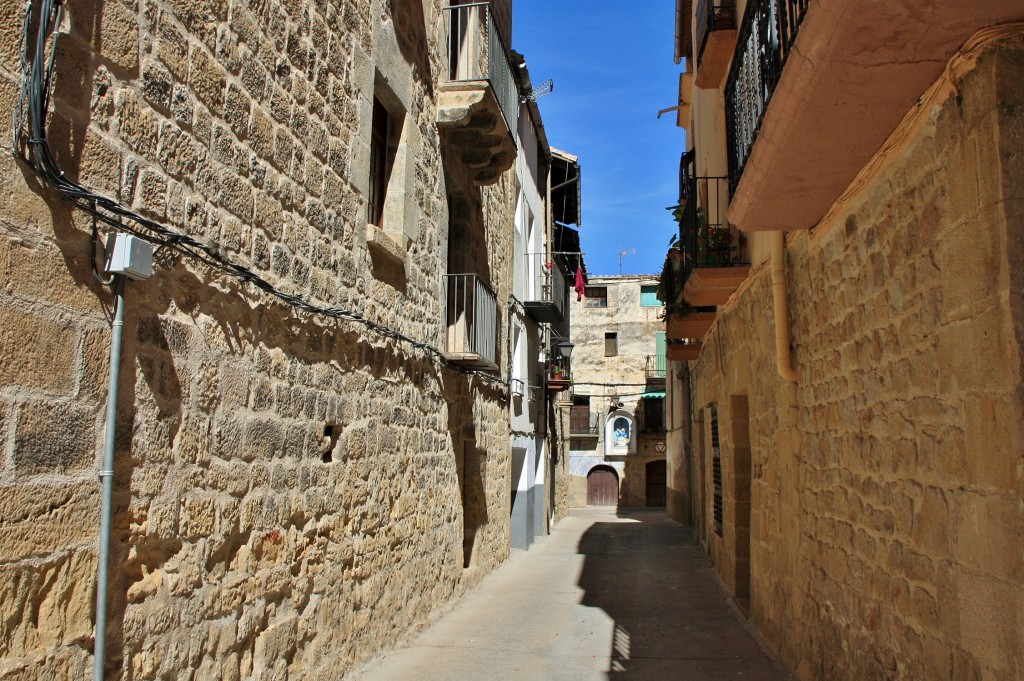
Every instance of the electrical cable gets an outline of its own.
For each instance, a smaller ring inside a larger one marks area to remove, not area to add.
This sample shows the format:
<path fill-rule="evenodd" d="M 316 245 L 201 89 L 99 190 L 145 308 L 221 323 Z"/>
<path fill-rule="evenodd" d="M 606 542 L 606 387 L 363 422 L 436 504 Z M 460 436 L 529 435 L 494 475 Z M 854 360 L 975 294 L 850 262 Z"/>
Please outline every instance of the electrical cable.
<path fill-rule="evenodd" d="M 111 275 L 108 279 L 104 279 L 100 274 L 97 264 L 96 256 L 97 254 L 97 243 L 99 239 L 98 228 L 98 224 L 95 216 L 92 221 L 92 226 L 90 244 L 90 263 L 93 276 L 101 285 L 111 285 L 115 280 L 115 275 Z"/>
<path fill-rule="evenodd" d="M 382 337 L 399 342 L 426 353 L 445 366 L 508 388 L 508 383 L 486 372 L 461 366 L 449 360 L 441 350 L 347 309 L 316 304 L 299 295 L 278 289 L 251 269 L 227 257 L 216 246 L 174 230 L 127 209 L 116 201 L 96 193 L 68 178 L 55 159 L 46 135 L 46 125 L 64 0 L 42 0 L 39 4 L 39 24 L 34 45 L 30 44 L 33 1 L 27 0 L 22 34 L 22 84 L 18 107 L 13 116 L 13 151 L 15 156 L 31 166 L 37 176 L 61 196 L 94 219 L 118 230 L 129 232 L 153 244 L 166 247 L 195 260 L 225 275 L 239 279 L 305 313 L 359 323 Z"/>

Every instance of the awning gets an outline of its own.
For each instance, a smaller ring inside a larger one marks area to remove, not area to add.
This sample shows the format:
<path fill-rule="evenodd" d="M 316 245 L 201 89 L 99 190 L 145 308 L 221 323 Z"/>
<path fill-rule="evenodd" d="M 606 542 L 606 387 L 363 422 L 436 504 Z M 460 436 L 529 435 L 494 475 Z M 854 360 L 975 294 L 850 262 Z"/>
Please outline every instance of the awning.
<path fill-rule="evenodd" d="M 649 389 L 645 389 L 643 393 L 642 398 L 646 399 L 651 398 L 665 398 L 666 394 L 665 390 Z"/>

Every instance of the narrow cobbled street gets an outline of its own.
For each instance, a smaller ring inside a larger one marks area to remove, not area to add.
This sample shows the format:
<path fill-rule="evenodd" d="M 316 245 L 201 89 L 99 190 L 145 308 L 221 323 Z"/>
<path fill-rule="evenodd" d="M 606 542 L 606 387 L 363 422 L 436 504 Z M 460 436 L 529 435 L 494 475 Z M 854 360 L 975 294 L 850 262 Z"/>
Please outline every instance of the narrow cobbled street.
<path fill-rule="evenodd" d="M 354 676 L 359 681 L 491 681 L 508 680 L 595 681 L 606 679 L 641 681 L 742 679 L 746 681 L 784 681 L 791 677 L 762 650 L 720 588 L 702 550 L 691 542 L 691 532 L 668 520 L 660 510 L 617 513 L 612 506 L 577 509 L 555 527 L 552 535 L 513 557 L 408 646 L 383 657 Z"/>

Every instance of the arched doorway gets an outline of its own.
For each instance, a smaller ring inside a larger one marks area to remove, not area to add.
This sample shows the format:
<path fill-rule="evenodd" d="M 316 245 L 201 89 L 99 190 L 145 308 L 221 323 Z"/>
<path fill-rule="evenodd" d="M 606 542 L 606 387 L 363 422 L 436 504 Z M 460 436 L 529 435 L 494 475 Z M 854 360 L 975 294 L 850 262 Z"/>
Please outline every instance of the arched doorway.
<path fill-rule="evenodd" d="M 608 466 L 596 466 L 587 474 L 587 504 L 598 506 L 616 506 L 618 499 L 618 477 L 614 469 Z"/>
<path fill-rule="evenodd" d="M 649 461 L 645 467 L 646 497 L 645 505 L 648 507 L 666 507 L 666 491 L 667 475 L 666 460 Z"/>

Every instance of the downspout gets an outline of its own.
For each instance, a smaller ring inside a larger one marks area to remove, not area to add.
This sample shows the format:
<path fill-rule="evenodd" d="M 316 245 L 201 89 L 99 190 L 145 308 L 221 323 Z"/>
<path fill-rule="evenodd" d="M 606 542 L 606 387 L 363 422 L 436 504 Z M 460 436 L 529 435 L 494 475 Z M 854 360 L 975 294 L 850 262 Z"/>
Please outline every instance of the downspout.
<path fill-rule="evenodd" d="M 112 518 L 112 499 L 119 377 L 124 318 L 125 275 L 117 273 L 114 277 L 114 317 L 111 330 L 112 331 L 103 464 L 99 473 L 102 483 L 102 492 L 96 600 L 96 616 L 94 654 L 94 680 L 101 681 L 104 677 L 107 612 L 108 575 L 110 556 L 110 541 Z"/>
<path fill-rule="evenodd" d="M 774 306 L 774 318 L 777 364 L 779 375 L 788 382 L 795 383 L 797 379 L 791 356 L 789 326 L 788 288 L 785 272 L 785 263 L 784 232 L 780 230 L 772 233 L 770 265 Z"/>

